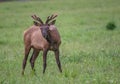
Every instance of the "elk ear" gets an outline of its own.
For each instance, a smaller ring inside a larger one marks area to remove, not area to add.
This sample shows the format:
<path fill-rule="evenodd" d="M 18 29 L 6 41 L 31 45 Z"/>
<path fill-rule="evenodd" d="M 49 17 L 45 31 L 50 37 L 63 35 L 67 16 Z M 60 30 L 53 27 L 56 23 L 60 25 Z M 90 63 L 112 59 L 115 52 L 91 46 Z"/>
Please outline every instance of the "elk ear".
<path fill-rule="evenodd" d="M 54 20 L 50 22 L 49 25 L 54 25 L 56 21 L 57 20 Z"/>
<path fill-rule="evenodd" d="M 41 24 L 35 21 L 33 21 L 34 25 L 39 26 L 41 26 Z"/>

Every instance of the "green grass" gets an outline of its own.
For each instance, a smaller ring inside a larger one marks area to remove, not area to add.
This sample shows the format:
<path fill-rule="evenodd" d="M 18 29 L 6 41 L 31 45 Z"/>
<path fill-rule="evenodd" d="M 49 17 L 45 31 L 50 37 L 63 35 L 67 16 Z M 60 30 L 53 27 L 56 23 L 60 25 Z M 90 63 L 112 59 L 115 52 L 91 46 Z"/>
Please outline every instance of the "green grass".
<path fill-rule="evenodd" d="M 40 0 L 42 1 L 8 2 L 4 2 L 0 3 L 0 84 L 119 84 L 120 82 L 119 77 L 120 79 L 120 21 L 120 0 Z M 62 41 L 60 48 L 60 57 L 62 65 L 63 73 L 59 73 L 57 66 L 55 62 L 54 54 L 51 52 L 49 52 L 47 62 L 47 67 L 46 72 L 43 76 L 42 71 L 43 67 L 42 66 L 42 53 L 40 53 L 35 65 L 37 76 L 33 74 L 30 66 L 29 59 L 28 61 L 24 76 L 21 75 L 22 66 L 22 62 L 24 55 L 23 35 L 23 31 L 32 25 L 32 18 L 30 17 L 32 14 L 36 14 L 40 16 L 44 21 L 48 15 L 52 14 L 56 12 L 59 16 L 57 19 L 56 25 L 61 35 Z M 111 21 L 115 22 L 116 28 L 112 31 L 106 30 L 106 24 Z"/>

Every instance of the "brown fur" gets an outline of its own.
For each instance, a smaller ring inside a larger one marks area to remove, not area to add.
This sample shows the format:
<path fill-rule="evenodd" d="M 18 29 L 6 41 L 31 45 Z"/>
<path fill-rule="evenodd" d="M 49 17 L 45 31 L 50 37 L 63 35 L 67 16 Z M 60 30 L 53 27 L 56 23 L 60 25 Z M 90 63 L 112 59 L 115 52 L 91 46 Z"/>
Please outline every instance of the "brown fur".
<path fill-rule="evenodd" d="M 29 51 L 30 53 L 31 48 L 33 48 L 33 53 L 30 60 L 31 66 L 34 71 L 34 63 L 38 55 L 41 50 L 43 51 L 43 67 L 44 67 L 43 72 L 44 74 L 46 67 L 46 61 L 47 55 L 46 57 L 48 50 L 50 50 L 54 51 L 56 59 L 56 61 L 58 65 L 60 72 L 62 72 L 61 66 L 59 58 L 59 47 L 61 43 L 61 41 L 60 36 L 58 31 L 54 25 L 50 25 L 49 28 L 50 31 L 48 32 L 50 33 L 52 42 L 50 43 L 44 38 L 41 32 L 40 27 L 41 26 L 36 26 L 34 25 L 32 26 L 26 30 L 24 32 L 24 38 L 25 52 L 25 56 L 23 60 L 23 69 L 22 74 L 24 74 L 24 70 L 26 65 L 26 61 L 28 57 Z"/>

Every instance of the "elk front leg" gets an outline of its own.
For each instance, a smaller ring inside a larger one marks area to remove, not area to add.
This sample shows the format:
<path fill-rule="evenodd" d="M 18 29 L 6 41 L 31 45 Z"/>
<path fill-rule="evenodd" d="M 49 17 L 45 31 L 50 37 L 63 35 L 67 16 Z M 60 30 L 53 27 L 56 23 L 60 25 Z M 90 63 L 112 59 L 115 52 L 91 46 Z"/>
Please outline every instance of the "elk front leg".
<path fill-rule="evenodd" d="M 44 75 L 45 71 L 47 65 L 46 62 L 47 58 L 47 54 L 48 50 L 44 50 L 43 53 L 43 73 Z"/>
<path fill-rule="evenodd" d="M 35 61 L 38 56 L 39 52 L 39 51 L 34 49 L 33 52 L 33 53 L 30 59 L 31 66 L 32 70 L 34 70 L 35 72 L 34 65 Z"/>
<path fill-rule="evenodd" d="M 54 51 L 56 60 L 56 62 L 58 66 L 60 72 L 62 72 L 61 65 L 59 57 L 59 49 L 58 49 Z"/>
<path fill-rule="evenodd" d="M 22 71 L 22 75 L 24 75 L 24 71 L 26 66 L 26 63 L 28 56 L 29 53 L 31 48 L 27 46 L 25 48 L 25 56 L 23 60 L 22 68 L 23 70 Z"/>

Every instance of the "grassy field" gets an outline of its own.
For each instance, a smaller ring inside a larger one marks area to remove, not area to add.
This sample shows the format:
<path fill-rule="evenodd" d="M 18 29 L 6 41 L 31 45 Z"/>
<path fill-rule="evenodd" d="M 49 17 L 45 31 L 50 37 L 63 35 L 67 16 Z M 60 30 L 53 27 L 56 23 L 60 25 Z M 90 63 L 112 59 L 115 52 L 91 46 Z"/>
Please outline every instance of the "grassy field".
<path fill-rule="evenodd" d="M 39 0 L 41 1 L 9 2 L 1 2 L 0 5 L 0 84 L 119 84 L 120 82 L 120 0 Z M 40 53 L 38 58 L 36 61 L 35 67 L 37 75 L 33 74 L 30 66 L 29 59 L 27 65 L 24 76 L 21 75 L 22 66 L 22 62 L 24 55 L 23 35 L 23 31 L 32 25 L 32 19 L 30 16 L 33 14 L 37 14 L 45 21 L 47 16 L 52 14 L 56 12 L 59 16 L 57 19 L 56 25 L 61 35 L 62 41 L 60 48 L 60 57 L 62 65 L 63 73 L 59 73 L 54 57 L 53 52 L 49 52 L 47 62 L 47 66 L 46 73 L 42 75 L 42 68 L 43 70 L 42 63 L 43 63 L 42 58 L 42 52 Z M 117 27 L 115 30 L 106 30 L 106 24 L 111 21 L 114 21 Z"/>

